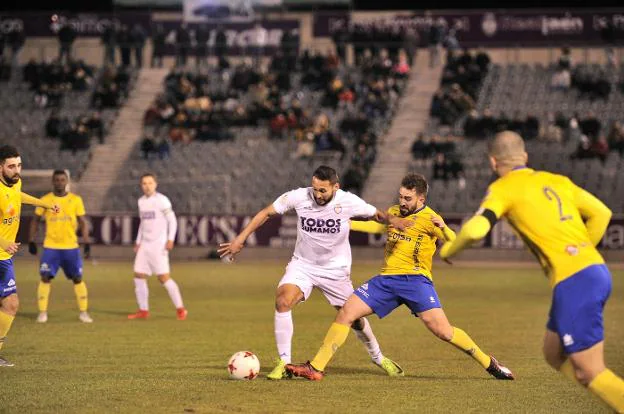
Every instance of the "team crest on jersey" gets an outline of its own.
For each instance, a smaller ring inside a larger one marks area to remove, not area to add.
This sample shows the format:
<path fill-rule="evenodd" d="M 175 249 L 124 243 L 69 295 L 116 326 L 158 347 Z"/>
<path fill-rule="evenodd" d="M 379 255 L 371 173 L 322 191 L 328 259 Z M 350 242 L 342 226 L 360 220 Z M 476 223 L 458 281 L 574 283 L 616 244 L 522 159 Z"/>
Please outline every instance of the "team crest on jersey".
<path fill-rule="evenodd" d="M 567 253 L 572 256 L 574 256 L 578 255 L 579 251 L 579 250 L 578 246 L 574 245 L 567 245 L 565 249 L 566 253 Z"/>
<path fill-rule="evenodd" d="M 12 204 L 9 204 L 7 208 L 6 213 L 9 216 L 11 216 L 15 215 L 15 210 Z"/>
<path fill-rule="evenodd" d="M 334 206 L 334 210 L 336 214 L 340 214 L 341 213 L 343 209 L 341 205 L 339 204 L 338 204 Z"/>

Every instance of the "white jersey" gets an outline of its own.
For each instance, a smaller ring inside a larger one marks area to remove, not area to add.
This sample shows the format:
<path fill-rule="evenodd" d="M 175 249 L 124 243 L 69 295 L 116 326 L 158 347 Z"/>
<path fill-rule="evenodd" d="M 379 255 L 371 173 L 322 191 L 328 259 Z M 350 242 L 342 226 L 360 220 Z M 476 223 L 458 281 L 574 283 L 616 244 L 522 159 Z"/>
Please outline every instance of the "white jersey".
<path fill-rule="evenodd" d="M 377 209 L 354 194 L 341 190 L 337 190 L 332 200 L 324 206 L 318 205 L 314 199 L 312 187 L 296 189 L 283 194 L 272 204 L 277 213 L 282 214 L 294 209 L 298 215 L 297 238 L 293 255 L 293 259 L 328 270 L 339 269 L 345 269 L 349 272 L 352 260 L 349 239 L 350 221 L 351 217 L 362 217 L 369 218 L 375 215 Z"/>
<path fill-rule="evenodd" d="M 144 196 L 138 199 L 138 204 L 140 220 L 140 224 L 136 242 L 138 244 L 144 243 L 165 245 L 168 240 L 174 240 L 177 229 L 177 221 L 170 200 L 163 194 L 157 192 L 150 197 Z"/>

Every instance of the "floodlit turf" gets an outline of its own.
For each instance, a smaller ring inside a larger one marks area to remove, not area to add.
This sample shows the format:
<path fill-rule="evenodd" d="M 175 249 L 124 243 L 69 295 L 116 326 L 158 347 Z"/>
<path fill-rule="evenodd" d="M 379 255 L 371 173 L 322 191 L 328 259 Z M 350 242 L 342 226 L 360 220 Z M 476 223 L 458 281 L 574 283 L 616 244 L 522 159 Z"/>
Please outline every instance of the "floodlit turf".
<path fill-rule="evenodd" d="M 541 358 L 541 344 L 550 295 L 546 280 L 537 269 L 451 267 L 440 263 L 434 271 L 438 292 L 451 322 L 469 333 L 486 353 L 492 353 L 514 371 L 518 381 L 496 381 L 467 356 L 433 337 L 406 309 L 399 309 L 382 321 L 370 318 L 384 353 L 401 364 L 408 374 L 403 378 L 389 378 L 371 363 L 363 347 L 352 334 L 327 369 L 327 376 L 320 384 L 301 380 L 273 382 L 264 379 L 275 358 L 273 331 L 273 290 L 282 273 L 284 263 L 241 261 L 231 265 L 214 262 L 173 263 L 173 275 L 180 285 L 189 313 L 188 321 L 178 322 L 168 297 L 156 280 L 150 280 L 152 318 L 147 321 L 128 321 L 125 316 L 136 309 L 130 263 L 88 263 L 85 268 L 94 325 L 80 324 L 71 285 L 62 276 L 53 282 L 48 324 L 36 324 L 37 263 L 20 258 L 16 259 L 21 309 L 2 354 L 17 365 L 12 368 L 0 368 L 0 413 L 105 413 L 310 412 L 474 412 L 566 412 L 583 413 L 608 412 L 597 399 L 551 370 Z M 317 291 L 309 301 L 295 310 L 294 360 L 301 361 L 312 358 L 335 314 Z M 614 371 L 624 376 L 624 271 L 614 271 L 614 290 L 606 312 L 606 361 Z M 251 350 L 260 357 L 262 377 L 250 382 L 228 380 L 225 366 L 231 354 L 241 350 Z M 354 281 L 361 282 L 376 273 L 379 263 L 355 264 Z"/>

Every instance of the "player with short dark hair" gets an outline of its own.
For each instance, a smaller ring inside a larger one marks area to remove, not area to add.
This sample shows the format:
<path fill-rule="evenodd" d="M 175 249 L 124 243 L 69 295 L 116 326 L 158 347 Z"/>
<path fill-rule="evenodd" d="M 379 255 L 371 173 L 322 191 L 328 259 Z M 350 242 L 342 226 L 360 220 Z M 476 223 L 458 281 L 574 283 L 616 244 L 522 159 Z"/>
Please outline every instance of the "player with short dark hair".
<path fill-rule="evenodd" d="M 455 239 L 455 233 L 446 226 L 442 218 L 432 209 L 425 204 L 428 188 L 426 179 L 421 174 L 408 174 L 403 178 L 399 192 L 399 204 L 389 208 L 388 216 L 400 217 L 413 221 L 413 225 L 403 230 L 391 227 L 383 226 L 373 222 L 351 222 L 351 229 L 373 233 L 387 232 L 387 240 L 385 248 L 385 262 L 380 274 L 361 285 L 348 299 L 328 331 L 322 346 L 313 360 L 303 364 L 286 364 L 286 371 L 293 375 L 317 381 L 323 379 L 325 367 L 339 347 L 343 345 L 347 337 L 350 325 L 356 320 L 374 313 L 382 319 L 398 307 L 404 304 L 419 318 L 432 333 L 442 340 L 450 343 L 470 356 L 484 368 L 491 375 L 500 380 L 514 380 L 513 374 L 493 357 L 486 355 L 470 337 L 466 332 L 450 324 L 442 308 L 432 280 L 432 258 L 435 252 L 437 239 L 450 240 Z"/>
<path fill-rule="evenodd" d="M 89 232 L 83 200 L 79 195 L 67 191 L 69 176 L 65 170 L 54 170 L 52 177 L 53 191 L 43 196 L 43 201 L 59 205 L 62 213 L 56 214 L 39 207 L 35 211 L 35 215 L 31 222 L 29 236 L 29 252 L 33 255 L 37 255 L 37 246 L 35 242 L 39 224 L 45 221 L 45 238 L 43 244 L 44 250 L 40 260 L 40 275 L 41 279 L 37 291 L 39 314 L 37 318 L 37 323 L 46 323 L 48 319 L 48 305 L 51 287 L 51 281 L 56 275 L 59 269 L 62 269 L 66 277 L 73 282 L 75 294 L 79 309 L 79 320 L 85 323 L 93 323 L 92 319 L 88 312 L 88 296 L 87 287 L 83 279 L 83 265 L 76 230 L 79 229 L 83 239 L 85 257 L 89 256 L 90 250 Z"/>
<path fill-rule="evenodd" d="M 592 194 L 577 186 L 568 177 L 543 171 L 536 171 L 526 166 L 528 158 L 522 137 L 514 132 L 506 131 L 498 134 L 490 144 L 489 153 L 490 165 L 499 178 L 491 184 L 477 213 L 465 223 L 455 240 L 442 246 L 440 257 L 449 259 L 473 242 L 484 238 L 499 219 L 503 218 L 512 226 L 541 264 L 553 290 L 552 301 L 544 342 L 544 355 L 549 364 L 570 379 L 583 385 L 619 413 L 624 413 L 624 380 L 605 367 L 604 359 L 604 343 L 603 310 L 611 291 L 611 275 L 596 247 L 604 235 L 612 215 L 611 210 Z"/>
<path fill-rule="evenodd" d="M 268 379 L 279 380 L 287 376 L 284 366 L 291 362 L 293 329 L 292 309 L 298 304 L 308 299 L 313 289 L 319 289 L 331 305 L 339 310 L 354 290 L 350 277 L 351 265 L 351 254 L 349 242 L 349 221 L 355 217 L 364 217 L 387 223 L 389 219 L 387 215 L 354 194 L 341 190 L 336 170 L 327 166 L 320 166 L 314 171 L 310 187 L 300 188 L 285 193 L 272 203 L 256 214 L 252 220 L 232 242 L 221 244 L 219 251 L 222 257 L 239 253 L 248 237 L 272 216 L 295 210 L 298 216 L 297 241 L 292 258 L 276 290 L 274 322 L 274 330 L 279 359 L 274 369 L 267 375 Z M 382 354 L 379 344 L 366 318 L 359 318 L 350 324 L 359 340 L 365 345 L 374 363 L 383 369 L 391 376 L 405 375 L 400 366 Z M 402 228 L 407 224 L 403 219 L 391 217 L 393 224 Z"/>
<path fill-rule="evenodd" d="M 21 191 L 21 175 L 22 163 L 20 155 L 16 148 L 12 146 L 6 145 L 0 147 L 0 276 L 0 350 L 3 345 L 13 322 L 19 306 L 16 279 L 12 257 L 19 249 L 20 243 L 15 242 L 19 226 L 22 203 L 30 204 L 35 206 L 53 210 L 56 214 L 60 212 L 58 206 L 33 197 Z M 14 365 L 0 356 L 0 366 L 12 366 Z"/>

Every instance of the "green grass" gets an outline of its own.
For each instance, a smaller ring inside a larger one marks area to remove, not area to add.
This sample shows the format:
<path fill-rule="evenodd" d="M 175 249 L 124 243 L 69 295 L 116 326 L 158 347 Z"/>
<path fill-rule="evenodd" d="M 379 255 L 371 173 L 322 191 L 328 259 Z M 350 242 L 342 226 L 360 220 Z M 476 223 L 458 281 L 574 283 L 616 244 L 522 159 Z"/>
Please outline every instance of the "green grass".
<path fill-rule="evenodd" d="M 150 280 L 152 318 L 147 321 L 127 321 L 126 314 L 136 309 L 130 263 L 86 264 L 85 271 L 94 325 L 79 323 L 71 283 L 59 276 L 53 284 L 47 325 L 35 324 L 36 308 L 37 263 L 17 258 L 17 270 L 21 309 L 2 354 L 17 366 L 0 370 L 0 413 L 61 413 L 120 412 L 126 413 L 289 412 L 585 412 L 608 412 L 596 399 L 549 368 L 541 357 L 541 343 L 551 294 L 546 281 L 537 269 L 437 267 L 434 273 L 439 295 L 451 322 L 467 331 L 485 352 L 492 353 L 513 370 L 518 381 L 496 381 L 464 354 L 435 338 L 405 309 L 399 309 L 382 321 L 370 318 L 384 353 L 399 362 L 407 372 L 406 378 L 389 378 L 371 363 L 363 347 L 352 334 L 327 369 L 328 374 L 321 384 L 300 380 L 272 382 L 262 377 L 250 382 L 229 381 L 225 366 L 230 355 L 239 350 L 251 350 L 259 356 L 264 374 L 271 370 L 275 353 L 273 335 L 273 293 L 285 263 L 242 261 L 232 266 L 214 262 L 173 263 L 173 275 L 180 285 L 189 313 L 189 320 L 180 323 L 165 292 L 155 279 Z M 295 310 L 294 360 L 304 361 L 313 357 L 335 313 L 317 291 L 309 301 Z M 615 372 L 624 375 L 624 271 L 614 271 L 614 290 L 606 312 L 606 361 Z M 355 264 L 353 274 L 358 284 L 377 272 L 377 263 Z"/>

